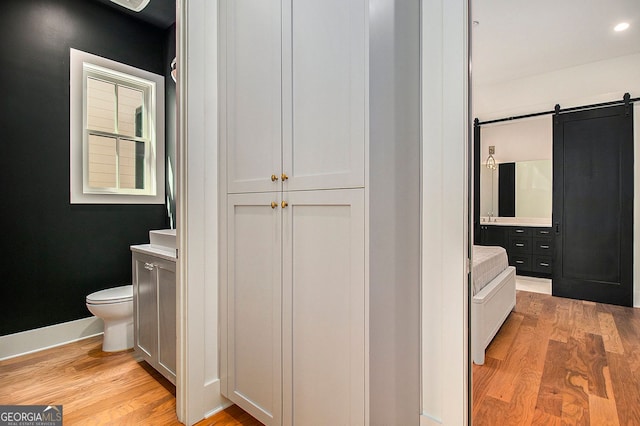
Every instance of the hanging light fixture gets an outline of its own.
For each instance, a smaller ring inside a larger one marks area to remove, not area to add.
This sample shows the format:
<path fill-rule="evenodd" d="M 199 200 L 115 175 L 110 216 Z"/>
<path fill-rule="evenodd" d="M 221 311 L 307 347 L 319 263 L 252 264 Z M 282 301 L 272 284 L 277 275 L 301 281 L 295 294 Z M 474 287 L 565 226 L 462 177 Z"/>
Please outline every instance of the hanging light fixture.
<path fill-rule="evenodd" d="M 497 169 L 497 165 L 494 156 L 493 158 L 493 154 L 495 154 L 495 146 L 489 146 L 489 155 L 486 161 L 486 167 L 491 170 L 495 170 Z"/>

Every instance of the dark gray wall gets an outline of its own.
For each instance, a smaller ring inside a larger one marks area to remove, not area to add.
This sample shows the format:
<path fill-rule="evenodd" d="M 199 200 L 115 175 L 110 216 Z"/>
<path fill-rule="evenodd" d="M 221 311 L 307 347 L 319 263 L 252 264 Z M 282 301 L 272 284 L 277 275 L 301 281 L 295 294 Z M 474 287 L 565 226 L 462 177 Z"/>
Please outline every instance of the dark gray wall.
<path fill-rule="evenodd" d="M 137 21 L 99 3 L 83 0 L 1 0 L 0 5 L 0 130 L 1 150 L 0 161 L 1 208 L 3 223 L 0 240 L 0 336 L 89 316 L 84 303 L 86 295 L 96 290 L 131 282 L 131 269 L 129 245 L 148 242 L 148 230 L 167 227 L 165 205 L 69 205 L 69 51 L 71 47 L 164 75 L 168 66 L 165 60 L 166 31 Z"/>

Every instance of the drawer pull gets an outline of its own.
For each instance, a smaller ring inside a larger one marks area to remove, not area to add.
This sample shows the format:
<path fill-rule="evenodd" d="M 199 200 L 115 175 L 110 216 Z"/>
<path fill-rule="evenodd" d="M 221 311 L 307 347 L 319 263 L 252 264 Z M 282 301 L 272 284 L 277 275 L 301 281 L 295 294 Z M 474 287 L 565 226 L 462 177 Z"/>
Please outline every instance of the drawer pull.
<path fill-rule="evenodd" d="M 543 249 L 548 249 L 551 247 L 548 245 L 540 245 L 539 247 Z"/>
<path fill-rule="evenodd" d="M 547 231 L 539 231 L 540 234 L 548 234 L 551 232 Z"/>
<path fill-rule="evenodd" d="M 524 261 L 520 260 L 516 260 L 515 263 L 518 264 L 524 264 Z"/>
<path fill-rule="evenodd" d="M 540 262 L 540 264 L 539 265 L 544 267 L 548 267 L 551 265 L 548 263 Z"/>
<path fill-rule="evenodd" d="M 515 232 L 518 233 L 524 233 L 524 230 L 522 229 L 516 229 Z"/>
<path fill-rule="evenodd" d="M 526 245 L 523 243 L 515 243 L 515 246 L 518 247 L 523 247 Z"/>
<path fill-rule="evenodd" d="M 151 263 L 145 263 L 144 268 L 150 271 L 152 271 L 154 267 L 155 266 Z"/>

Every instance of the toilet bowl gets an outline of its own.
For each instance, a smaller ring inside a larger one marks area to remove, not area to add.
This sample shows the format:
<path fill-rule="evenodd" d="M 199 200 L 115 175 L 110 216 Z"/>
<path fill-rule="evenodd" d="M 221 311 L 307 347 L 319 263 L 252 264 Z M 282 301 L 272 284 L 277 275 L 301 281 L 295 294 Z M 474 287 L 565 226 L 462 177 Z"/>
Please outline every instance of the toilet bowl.
<path fill-rule="evenodd" d="M 112 352 L 126 350 L 133 347 L 133 285 L 126 285 L 98 291 L 90 294 L 86 298 L 86 306 L 91 313 L 104 321 L 104 332 L 102 350 L 106 352 Z"/>

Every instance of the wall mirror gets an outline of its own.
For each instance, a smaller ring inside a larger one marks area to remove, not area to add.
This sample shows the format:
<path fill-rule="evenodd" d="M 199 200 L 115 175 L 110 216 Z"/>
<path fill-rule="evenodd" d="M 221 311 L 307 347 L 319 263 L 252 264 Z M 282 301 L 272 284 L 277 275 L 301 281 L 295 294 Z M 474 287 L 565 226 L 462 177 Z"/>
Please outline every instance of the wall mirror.
<path fill-rule="evenodd" d="M 480 215 L 496 217 L 542 218 L 550 219 L 552 211 L 552 163 L 550 159 L 511 162 L 498 164 L 497 169 L 490 169 L 481 164 L 480 176 L 481 182 Z"/>
<path fill-rule="evenodd" d="M 480 155 L 478 167 L 480 172 L 480 217 L 535 218 L 550 222 L 552 211 L 552 123 L 550 115 L 531 119 L 514 120 L 497 124 L 481 125 L 479 135 Z"/>

